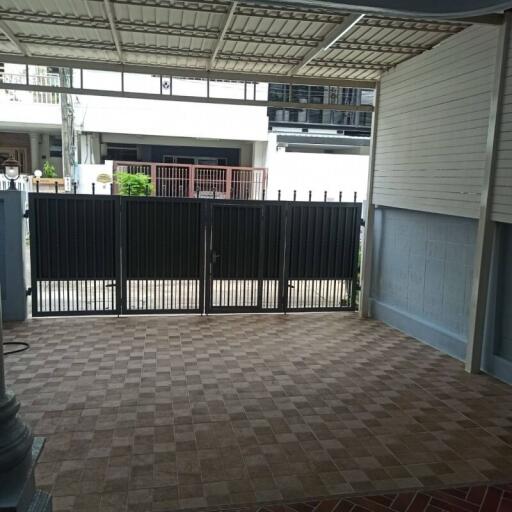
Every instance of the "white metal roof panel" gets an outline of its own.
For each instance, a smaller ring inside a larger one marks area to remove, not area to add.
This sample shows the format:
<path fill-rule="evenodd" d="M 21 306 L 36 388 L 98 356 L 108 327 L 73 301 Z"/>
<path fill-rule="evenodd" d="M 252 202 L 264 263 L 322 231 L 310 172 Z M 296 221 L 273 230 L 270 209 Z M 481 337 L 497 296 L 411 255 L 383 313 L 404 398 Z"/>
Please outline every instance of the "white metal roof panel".
<path fill-rule="evenodd" d="M 43 57 L 81 61 L 84 66 L 89 62 L 114 64 L 138 64 L 159 67 L 177 67 L 194 70 L 231 71 L 289 76 L 314 48 L 318 47 L 329 33 L 336 30 L 349 13 L 331 9 L 289 5 L 239 1 L 228 26 L 224 27 L 232 2 L 224 0 L 110 0 L 122 51 L 122 56 L 117 50 L 103 0 L 0 0 L 0 17 L 17 39 L 18 46 L 7 38 L 0 28 L 0 62 L 3 56 L 31 58 L 34 62 Z M 301 68 L 297 74 L 306 77 L 318 76 L 339 79 L 375 79 L 384 71 L 429 49 L 451 35 L 465 28 L 465 23 L 385 17 L 373 14 L 365 16 L 352 30 Z M 225 27 L 225 36 L 219 38 Z M 216 57 L 211 58 L 218 46 Z"/>

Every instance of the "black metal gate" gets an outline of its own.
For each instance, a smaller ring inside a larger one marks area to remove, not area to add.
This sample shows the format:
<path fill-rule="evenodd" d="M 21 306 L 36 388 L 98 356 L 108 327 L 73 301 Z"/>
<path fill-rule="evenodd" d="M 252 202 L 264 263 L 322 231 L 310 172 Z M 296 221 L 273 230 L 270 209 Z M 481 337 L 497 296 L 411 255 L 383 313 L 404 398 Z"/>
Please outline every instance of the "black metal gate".
<path fill-rule="evenodd" d="M 30 195 L 30 215 L 33 316 L 100 314 L 262 312 L 353 310 L 356 304 L 361 207 L 359 203 L 243 201 L 142 197 L 125 197 L 34 193 Z"/>
<path fill-rule="evenodd" d="M 121 312 L 119 248 L 119 197 L 103 196 L 55 194 L 38 193 L 29 195 L 32 308 L 33 316 L 77 315 L 88 314 L 112 314 Z"/>

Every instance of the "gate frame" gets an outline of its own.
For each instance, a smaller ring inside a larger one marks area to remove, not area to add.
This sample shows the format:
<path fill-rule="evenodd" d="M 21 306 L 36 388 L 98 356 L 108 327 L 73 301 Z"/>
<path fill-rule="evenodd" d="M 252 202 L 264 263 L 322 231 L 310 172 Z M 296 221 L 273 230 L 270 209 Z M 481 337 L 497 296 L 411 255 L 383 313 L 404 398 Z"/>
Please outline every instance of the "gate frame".
<path fill-rule="evenodd" d="M 202 198 L 176 198 L 145 196 L 110 196 L 82 194 L 60 194 L 35 192 L 29 194 L 29 215 L 31 234 L 30 257 L 32 270 L 37 266 L 35 246 L 38 242 L 40 235 L 35 228 L 37 211 L 35 197 L 54 197 L 58 195 L 63 200 L 77 198 L 92 201 L 96 199 L 110 199 L 113 203 L 115 219 L 112 228 L 115 234 L 114 245 L 117 249 L 114 262 L 116 289 L 115 293 L 116 307 L 110 310 L 37 312 L 38 298 L 37 280 L 35 272 L 31 272 L 32 300 L 32 317 L 53 316 L 184 314 L 263 313 L 311 312 L 324 311 L 355 311 L 358 288 L 358 261 L 360 246 L 361 218 L 362 203 L 353 202 L 283 201 L 218 199 Z M 173 310 L 165 309 L 144 309 L 130 310 L 127 306 L 127 223 L 126 204 L 136 200 L 147 202 L 199 203 L 199 273 L 198 308 Z M 291 217 L 292 206 L 320 206 L 332 208 L 342 207 L 355 209 L 355 227 L 350 245 L 353 252 L 353 276 L 348 279 L 342 279 L 350 282 L 350 306 L 290 308 L 288 302 L 290 283 L 290 253 L 292 228 Z M 231 205 L 240 207 L 257 208 L 261 211 L 258 239 L 259 249 L 257 254 L 258 284 L 256 306 L 212 306 L 213 268 L 213 211 L 215 207 L 227 207 Z M 266 205 L 280 207 L 281 211 L 278 254 L 277 285 L 277 308 L 262 308 L 263 280 L 265 251 Z"/>

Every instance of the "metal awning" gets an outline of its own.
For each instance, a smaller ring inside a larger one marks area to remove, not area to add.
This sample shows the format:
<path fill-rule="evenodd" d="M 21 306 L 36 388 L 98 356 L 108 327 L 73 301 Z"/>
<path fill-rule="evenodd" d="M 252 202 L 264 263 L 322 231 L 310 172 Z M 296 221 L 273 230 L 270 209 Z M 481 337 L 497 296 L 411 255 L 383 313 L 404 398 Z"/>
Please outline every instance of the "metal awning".
<path fill-rule="evenodd" d="M 432 48 L 448 37 L 459 32 L 470 24 L 467 20 L 414 19 L 332 7 L 314 7 L 298 4 L 216 0 L 0 0 L 0 62 L 9 62 L 144 72 L 166 73 L 182 76 L 270 81 L 286 83 L 335 83 L 352 85 L 355 80 L 363 86 L 371 86 L 381 73 Z M 497 22 L 493 16 L 478 21 Z"/>

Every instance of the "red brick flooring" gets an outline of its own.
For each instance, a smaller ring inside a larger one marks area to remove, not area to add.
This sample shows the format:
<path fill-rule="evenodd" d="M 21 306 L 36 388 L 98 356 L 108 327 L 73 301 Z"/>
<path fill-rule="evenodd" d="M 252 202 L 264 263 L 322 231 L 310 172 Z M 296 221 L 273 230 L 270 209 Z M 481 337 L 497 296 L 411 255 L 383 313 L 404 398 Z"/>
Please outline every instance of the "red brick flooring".
<path fill-rule="evenodd" d="M 411 492 L 337 499 L 330 499 L 285 505 L 269 506 L 260 508 L 258 512 L 512 512 L 512 483 L 503 485 L 479 486 L 430 491 Z"/>

